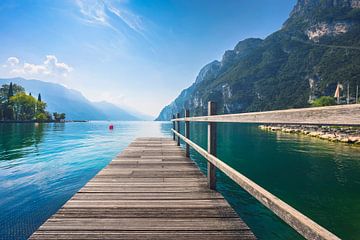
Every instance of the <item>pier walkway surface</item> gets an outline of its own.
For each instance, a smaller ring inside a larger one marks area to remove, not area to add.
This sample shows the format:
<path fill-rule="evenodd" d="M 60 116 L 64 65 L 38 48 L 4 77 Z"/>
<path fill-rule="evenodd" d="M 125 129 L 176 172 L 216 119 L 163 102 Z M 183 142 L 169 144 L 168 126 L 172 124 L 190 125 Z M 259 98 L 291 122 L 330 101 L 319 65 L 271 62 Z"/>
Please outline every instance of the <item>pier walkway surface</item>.
<path fill-rule="evenodd" d="M 239 217 L 220 193 L 209 189 L 206 178 L 192 160 L 186 157 L 184 151 L 172 140 L 168 138 L 139 138 L 134 141 L 81 189 L 56 213 L 50 218 L 32 235 L 29 239 L 194 239 L 198 240 L 207 239 L 256 239 L 249 228 Z"/>

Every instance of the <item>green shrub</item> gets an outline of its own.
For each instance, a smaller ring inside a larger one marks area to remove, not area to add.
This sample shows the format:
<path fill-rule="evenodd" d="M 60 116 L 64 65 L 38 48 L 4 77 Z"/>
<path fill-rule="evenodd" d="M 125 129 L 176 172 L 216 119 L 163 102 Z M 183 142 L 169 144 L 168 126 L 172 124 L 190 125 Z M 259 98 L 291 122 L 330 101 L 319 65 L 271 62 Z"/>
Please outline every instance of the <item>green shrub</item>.
<path fill-rule="evenodd" d="M 315 107 L 328 106 L 335 105 L 335 99 L 333 97 L 327 96 L 321 96 L 321 97 L 315 100 L 314 101 L 312 104 L 313 107 Z"/>

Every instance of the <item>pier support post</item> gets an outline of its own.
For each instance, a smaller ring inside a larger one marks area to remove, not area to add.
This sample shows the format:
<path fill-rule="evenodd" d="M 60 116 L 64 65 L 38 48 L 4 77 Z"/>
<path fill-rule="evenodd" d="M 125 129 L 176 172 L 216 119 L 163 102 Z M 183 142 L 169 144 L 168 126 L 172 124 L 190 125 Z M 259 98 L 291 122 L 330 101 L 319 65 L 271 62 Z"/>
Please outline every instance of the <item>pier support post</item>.
<path fill-rule="evenodd" d="M 216 137 L 217 139 L 216 132 L 216 123 L 214 122 L 208 122 L 208 153 L 212 154 L 212 155 L 216 156 Z M 209 188 L 215 190 L 216 188 L 216 168 L 212 163 L 208 162 L 207 165 L 207 176 L 208 184 Z M 208 105 L 208 116 L 212 115 L 216 115 L 216 103 L 209 100 Z"/>
<path fill-rule="evenodd" d="M 190 137 L 190 123 L 189 121 L 185 121 L 185 137 L 189 139 Z M 186 157 L 190 157 L 190 148 L 189 144 L 186 143 L 185 154 L 186 152 Z M 190 117 L 190 113 L 189 110 L 185 109 L 185 118 L 188 117 Z"/>
<path fill-rule="evenodd" d="M 179 134 L 180 132 L 180 122 L 178 121 L 176 121 L 176 126 L 177 124 L 176 130 Z M 178 135 L 177 140 L 177 146 L 180 146 L 180 138 Z M 177 113 L 176 116 L 177 119 L 180 118 L 180 113 Z"/>
<path fill-rule="evenodd" d="M 172 128 L 175 130 L 176 130 L 175 125 L 175 121 L 172 122 L 173 126 Z M 175 136 L 176 136 L 174 132 L 173 134 L 173 141 L 175 141 Z M 175 119 L 175 115 L 173 113 L 172 118 L 173 119 Z"/>

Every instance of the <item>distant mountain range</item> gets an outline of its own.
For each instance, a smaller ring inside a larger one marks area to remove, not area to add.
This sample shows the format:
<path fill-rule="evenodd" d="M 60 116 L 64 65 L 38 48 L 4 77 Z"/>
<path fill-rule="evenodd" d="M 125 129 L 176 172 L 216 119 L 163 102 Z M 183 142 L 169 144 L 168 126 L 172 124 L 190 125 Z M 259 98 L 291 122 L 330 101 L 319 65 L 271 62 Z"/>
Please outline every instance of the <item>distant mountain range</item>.
<path fill-rule="evenodd" d="M 207 113 L 207 101 L 215 101 L 218 105 L 218 113 L 233 113 L 304 107 L 308 106 L 314 99 L 324 95 L 332 96 L 338 82 L 350 87 L 350 94 L 355 97 L 356 85 L 360 85 L 360 0 L 299 0 L 280 30 L 263 39 L 250 38 L 239 42 L 234 49 L 225 52 L 221 61 L 214 61 L 208 64 L 201 69 L 194 83 L 188 88 L 182 91 L 178 97 L 169 105 L 163 108 L 156 120 L 169 120 L 174 113 L 181 112 L 186 108 L 190 109 L 192 115 L 203 115 Z"/>
<path fill-rule="evenodd" d="M 13 78 L 9 79 L 0 79 L 0 85 L 4 84 L 8 84 L 11 82 L 23 86 L 28 94 L 30 91 L 35 98 L 41 92 L 42 100 L 47 103 L 47 111 L 52 112 L 60 112 L 66 113 L 66 120 L 119 120 L 126 121 L 147 120 L 151 120 L 151 117 L 121 108 L 113 104 L 104 101 L 100 102 L 92 102 L 87 99 L 78 91 L 61 86 L 63 85 L 37 80 L 29 80 L 21 78 Z"/>

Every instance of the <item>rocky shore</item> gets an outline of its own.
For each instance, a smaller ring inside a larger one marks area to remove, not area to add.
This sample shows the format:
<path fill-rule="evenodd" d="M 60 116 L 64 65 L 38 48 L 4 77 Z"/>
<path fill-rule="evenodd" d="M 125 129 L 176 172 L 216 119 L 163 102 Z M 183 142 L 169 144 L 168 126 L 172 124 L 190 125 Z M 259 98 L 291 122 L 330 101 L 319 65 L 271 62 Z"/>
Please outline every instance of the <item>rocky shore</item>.
<path fill-rule="evenodd" d="M 281 125 L 273 124 L 271 125 L 260 125 L 259 128 L 263 130 L 270 131 L 278 131 L 288 133 L 308 135 L 308 136 L 315 137 L 326 140 L 336 142 L 348 143 L 353 144 L 360 144 L 360 127 L 350 127 L 342 126 L 344 127 L 332 126 L 324 126 L 302 125 Z"/>

